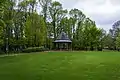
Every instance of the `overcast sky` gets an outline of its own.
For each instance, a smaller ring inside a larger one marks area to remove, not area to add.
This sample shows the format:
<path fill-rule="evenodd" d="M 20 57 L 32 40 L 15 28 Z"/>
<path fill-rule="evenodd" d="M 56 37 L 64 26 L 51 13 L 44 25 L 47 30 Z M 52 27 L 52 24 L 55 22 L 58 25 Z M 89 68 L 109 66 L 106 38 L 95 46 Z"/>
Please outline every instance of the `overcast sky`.
<path fill-rule="evenodd" d="M 97 26 L 104 29 L 108 31 L 111 27 L 112 29 L 112 24 L 120 19 L 120 0 L 56 0 L 54 1 L 58 1 L 62 3 L 64 8 L 66 9 L 70 9 L 69 10 L 73 8 L 76 8 L 82 10 L 80 11 L 84 11 L 82 12 L 93 20 L 96 21 Z"/>

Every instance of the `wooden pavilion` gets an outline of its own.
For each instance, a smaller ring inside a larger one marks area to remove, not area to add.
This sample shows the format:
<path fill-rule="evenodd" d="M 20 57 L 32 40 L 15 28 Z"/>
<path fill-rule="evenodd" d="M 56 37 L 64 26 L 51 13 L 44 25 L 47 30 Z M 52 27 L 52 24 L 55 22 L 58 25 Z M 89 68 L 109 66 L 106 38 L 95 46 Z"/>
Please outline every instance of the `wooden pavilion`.
<path fill-rule="evenodd" d="M 72 42 L 69 38 L 67 34 L 65 32 L 61 32 L 61 33 L 58 37 L 54 42 L 54 46 L 56 50 L 71 50 L 72 48 Z"/>

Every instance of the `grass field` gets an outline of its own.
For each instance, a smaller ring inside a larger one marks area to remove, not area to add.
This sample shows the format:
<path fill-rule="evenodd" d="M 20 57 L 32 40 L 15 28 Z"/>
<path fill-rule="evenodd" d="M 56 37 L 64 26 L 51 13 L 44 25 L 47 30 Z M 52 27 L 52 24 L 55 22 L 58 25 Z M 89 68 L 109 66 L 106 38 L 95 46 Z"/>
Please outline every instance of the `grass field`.
<path fill-rule="evenodd" d="M 25 54 L 14 56 L 12 56 L 0 57 L 0 80 L 120 80 L 120 53 L 118 52 L 45 52 L 41 53 L 37 53 Z"/>

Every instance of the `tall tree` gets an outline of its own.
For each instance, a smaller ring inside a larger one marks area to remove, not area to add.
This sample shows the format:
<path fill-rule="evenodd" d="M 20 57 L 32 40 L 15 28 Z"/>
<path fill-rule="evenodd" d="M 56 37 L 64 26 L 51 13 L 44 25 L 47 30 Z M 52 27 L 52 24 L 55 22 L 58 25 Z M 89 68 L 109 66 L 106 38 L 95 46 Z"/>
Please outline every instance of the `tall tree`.
<path fill-rule="evenodd" d="M 52 1 L 53 0 L 39 0 L 39 2 L 42 8 L 42 12 L 44 17 L 45 23 L 47 20 L 48 15 L 49 11 L 49 8 Z"/>
<path fill-rule="evenodd" d="M 57 15 L 62 9 L 62 4 L 56 1 L 54 2 L 52 2 L 50 8 L 49 6 L 50 16 L 52 21 L 53 29 L 54 37 L 54 41 L 56 38 L 56 25 L 57 21 L 58 17 L 57 19 Z"/>
<path fill-rule="evenodd" d="M 115 41 L 117 49 L 120 50 L 120 32 L 116 38 L 116 43 Z"/>
<path fill-rule="evenodd" d="M 46 30 L 45 23 L 43 17 L 38 15 L 39 14 L 33 13 L 32 15 L 28 17 L 25 26 L 26 24 L 25 31 L 25 35 L 27 42 L 28 47 L 39 47 L 44 45 L 46 37 Z M 32 24 L 32 21 L 34 26 L 30 25 Z"/>

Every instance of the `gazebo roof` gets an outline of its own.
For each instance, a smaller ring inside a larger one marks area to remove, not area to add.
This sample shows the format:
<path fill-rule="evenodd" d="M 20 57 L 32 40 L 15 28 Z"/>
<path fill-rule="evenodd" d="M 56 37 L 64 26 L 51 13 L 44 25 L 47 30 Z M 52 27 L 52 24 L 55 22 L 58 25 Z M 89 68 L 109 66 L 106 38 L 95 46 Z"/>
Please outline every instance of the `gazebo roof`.
<path fill-rule="evenodd" d="M 71 43 L 72 42 L 68 37 L 68 35 L 64 32 L 60 32 L 62 33 L 58 36 L 57 40 L 53 41 L 56 43 Z"/>

